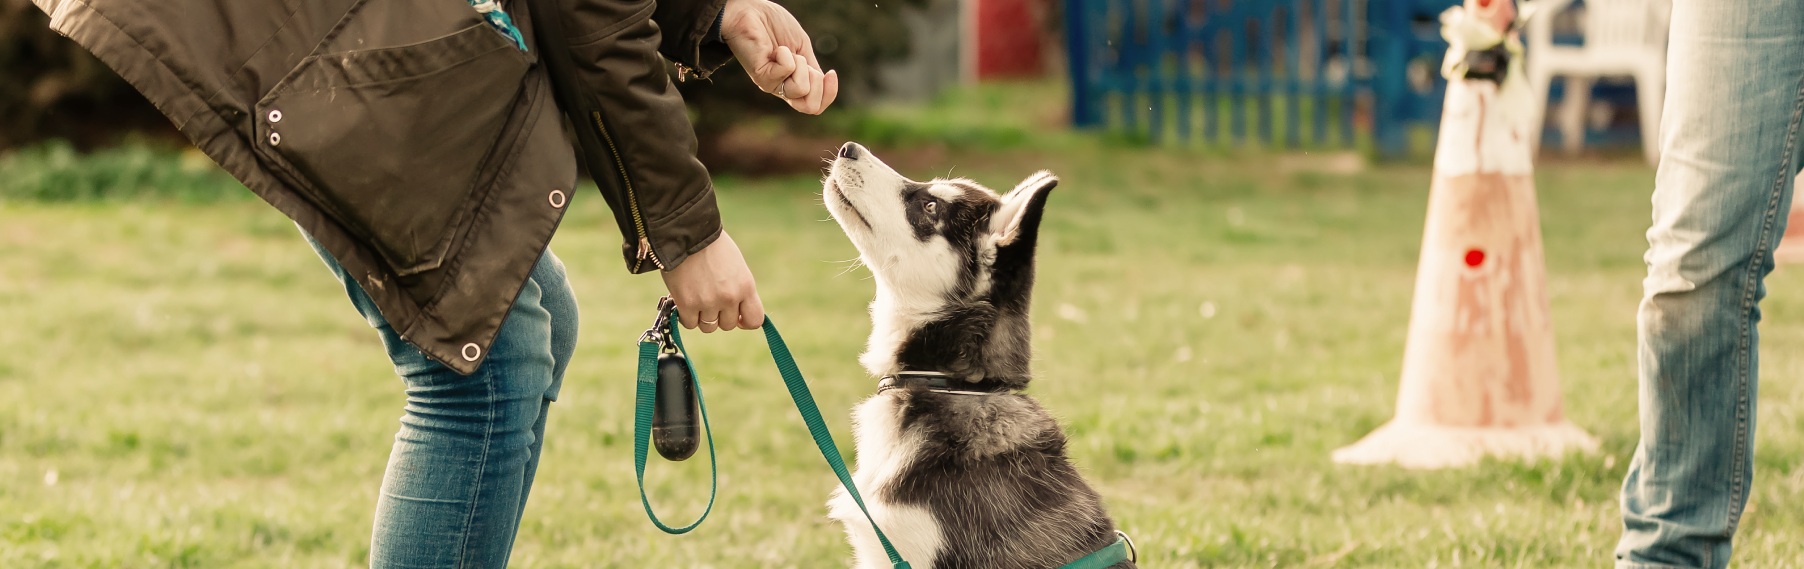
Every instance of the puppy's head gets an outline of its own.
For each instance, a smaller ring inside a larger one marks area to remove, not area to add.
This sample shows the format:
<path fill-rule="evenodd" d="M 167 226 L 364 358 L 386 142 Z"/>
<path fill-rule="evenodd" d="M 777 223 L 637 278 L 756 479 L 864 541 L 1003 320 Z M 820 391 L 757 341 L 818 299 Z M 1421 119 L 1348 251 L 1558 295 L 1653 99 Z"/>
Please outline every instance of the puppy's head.
<path fill-rule="evenodd" d="M 1002 310 L 1025 312 L 1033 276 L 1033 256 L 1038 227 L 1047 196 L 1058 180 L 1044 170 L 1029 177 L 1004 196 L 966 179 L 936 179 L 920 183 L 901 176 L 859 144 L 847 142 L 839 151 L 824 182 L 824 202 L 880 283 L 900 300 L 914 306 L 940 306 L 987 300 Z"/>

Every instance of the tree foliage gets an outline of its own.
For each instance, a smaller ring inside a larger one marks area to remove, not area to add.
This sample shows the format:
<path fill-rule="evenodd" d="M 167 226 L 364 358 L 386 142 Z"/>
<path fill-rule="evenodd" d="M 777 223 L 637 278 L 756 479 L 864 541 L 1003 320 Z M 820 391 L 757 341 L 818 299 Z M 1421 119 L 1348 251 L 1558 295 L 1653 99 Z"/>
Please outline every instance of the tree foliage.
<path fill-rule="evenodd" d="M 64 138 L 85 146 L 114 140 L 125 132 L 141 130 L 169 131 L 173 129 L 133 88 L 80 46 L 49 29 L 48 17 L 28 0 L 0 0 L 0 150 L 47 138 Z"/>

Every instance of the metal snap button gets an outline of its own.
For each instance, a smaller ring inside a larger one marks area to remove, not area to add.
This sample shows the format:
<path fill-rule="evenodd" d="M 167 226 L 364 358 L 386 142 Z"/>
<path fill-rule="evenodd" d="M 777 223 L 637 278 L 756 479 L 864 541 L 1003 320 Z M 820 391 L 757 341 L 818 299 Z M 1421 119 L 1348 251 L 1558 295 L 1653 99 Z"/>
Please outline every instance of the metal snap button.
<path fill-rule="evenodd" d="M 268 139 L 271 146 L 279 146 L 281 142 L 281 135 L 276 132 L 270 132 Z"/>
<path fill-rule="evenodd" d="M 463 346 L 461 356 L 467 361 L 475 361 L 481 356 L 481 349 L 476 343 L 469 343 Z"/>
<path fill-rule="evenodd" d="M 273 109 L 268 112 L 267 118 L 270 123 L 279 123 L 283 117 L 282 111 Z"/>
<path fill-rule="evenodd" d="M 551 206 L 555 208 L 561 208 L 567 203 L 567 199 L 563 190 L 555 189 L 550 192 L 548 199 Z"/>

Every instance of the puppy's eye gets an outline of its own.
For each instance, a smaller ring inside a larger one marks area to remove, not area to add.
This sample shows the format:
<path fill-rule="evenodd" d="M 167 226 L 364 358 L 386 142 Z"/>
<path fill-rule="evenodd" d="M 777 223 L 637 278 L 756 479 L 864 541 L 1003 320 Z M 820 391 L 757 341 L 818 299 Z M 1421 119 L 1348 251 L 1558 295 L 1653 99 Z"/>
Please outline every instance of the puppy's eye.
<path fill-rule="evenodd" d="M 932 199 L 927 199 L 923 205 L 924 211 L 929 214 L 936 214 L 939 207 L 939 201 Z"/>

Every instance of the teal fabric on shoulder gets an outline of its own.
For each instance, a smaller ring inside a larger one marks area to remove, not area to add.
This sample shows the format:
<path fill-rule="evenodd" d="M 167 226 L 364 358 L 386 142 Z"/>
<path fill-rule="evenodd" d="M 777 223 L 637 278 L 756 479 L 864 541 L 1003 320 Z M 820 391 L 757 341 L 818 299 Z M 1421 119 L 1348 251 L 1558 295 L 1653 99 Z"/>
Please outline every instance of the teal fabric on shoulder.
<path fill-rule="evenodd" d="M 509 15 L 502 8 L 497 0 L 468 0 L 469 4 L 477 11 L 482 14 L 485 20 L 493 27 L 513 41 L 517 48 L 523 51 L 528 51 L 523 36 Z"/>

